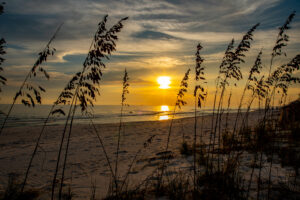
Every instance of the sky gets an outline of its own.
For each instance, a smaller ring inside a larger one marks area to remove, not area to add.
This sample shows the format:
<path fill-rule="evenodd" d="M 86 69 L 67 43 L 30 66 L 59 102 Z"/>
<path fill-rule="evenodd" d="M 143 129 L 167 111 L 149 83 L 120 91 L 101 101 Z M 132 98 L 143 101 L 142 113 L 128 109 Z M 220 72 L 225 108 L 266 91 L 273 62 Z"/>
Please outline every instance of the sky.
<path fill-rule="evenodd" d="M 7 43 L 3 75 L 8 79 L 7 86 L 3 87 L 0 103 L 11 103 L 12 99 L 21 83 L 37 58 L 38 53 L 42 50 L 59 25 L 65 23 L 51 45 L 58 50 L 53 57 L 49 57 L 48 62 L 43 65 L 50 75 L 50 80 L 36 79 L 47 91 L 42 97 L 43 104 L 52 104 L 73 74 L 81 69 L 94 33 L 104 15 L 108 14 L 108 25 L 112 25 L 122 18 L 129 16 L 119 36 L 116 53 L 114 52 L 104 71 L 100 89 L 101 96 L 97 98 L 96 104 L 103 105 L 120 104 L 124 69 L 128 71 L 130 85 L 127 103 L 131 105 L 174 105 L 178 87 L 187 69 L 191 68 L 192 72 L 190 77 L 188 94 L 184 95 L 189 104 L 193 106 L 193 98 L 195 55 L 196 47 L 199 42 L 203 47 L 201 54 L 204 60 L 206 82 L 205 86 L 208 90 L 207 107 L 211 106 L 213 97 L 218 69 L 227 46 L 233 37 L 238 44 L 245 32 L 258 22 L 262 23 L 255 32 L 250 52 L 246 53 L 246 62 L 240 66 L 245 78 L 258 53 L 262 48 L 264 72 L 269 67 L 271 54 L 278 32 L 278 27 L 282 25 L 291 12 L 296 11 L 296 15 L 287 33 L 291 38 L 285 50 L 288 56 L 275 59 L 275 66 L 288 62 L 300 52 L 300 0 L 194 0 L 162 0 L 158 1 L 144 0 L 106 0 L 54 0 L 50 1 L 38 0 L 8 0 L 4 7 L 4 12 L 0 17 L 0 37 L 4 37 Z M 227 91 L 233 93 L 232 106 L 236 106 L 245 81 L 239 81 L 236 86 L 230 86 Z M 169 76 L 171 83 L 169 89 L 160 89 L 157 80 L 158 76 Z M 289 91 L 289 102 L 299 96 L 299 85 L 293 85 Z"/>

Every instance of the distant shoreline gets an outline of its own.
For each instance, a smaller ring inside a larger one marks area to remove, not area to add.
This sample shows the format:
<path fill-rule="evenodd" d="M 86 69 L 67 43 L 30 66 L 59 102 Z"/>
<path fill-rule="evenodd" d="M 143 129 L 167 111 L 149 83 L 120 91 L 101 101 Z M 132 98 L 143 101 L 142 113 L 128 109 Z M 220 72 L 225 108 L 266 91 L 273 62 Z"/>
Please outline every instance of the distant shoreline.
<path fill-rule="evenodd" d="M 158 120 L 154 120 L 134 121 L 124 121 L 121 123 L 125 126 L 129 126 L 133 124 L 153 123 L 169 123 L 172 117 L 172 113 L 168 114 L 169 118 L 170 119 Z M 32 125 L 28 123 L 27 124 L 12 126 L 8 126 L 4 129 L 11 128 L 20 128 L 24 127 L 29 128 L 38 128 L 43 126 L 43 120 L 40 124 Z M 187 121 L 194 120 L 194 116 L 184 117 L 179 117 L 175 114 L 174 122 L 183 121 L 181 122 Z M 116 122 L 98 123 L 94 121 L 92 122 L 96 125 L 105 126 L 115 126 L 119 125 L 119 122 Z M 82 126 L 89 125 L 90 123 L 88 118 L 83 118 L 88 122 L 83 123 L 75 118 L 74 125 L 78 126 Z M 63 127 L 64 125 L 65 120 L 62 120 L 63 123 L 57 124 L 49 123 L 45 126 L 50 127 Z M 198 114 L 197 119 L 206 118 L 211 118 L 212 114 L 213 113 L 207 113 L 203 116 L 199 115 Z M 248 113 L 252 115 L 257 113 L 258 115 L 262 114 L 263 109 L 259 110 L 253 110 Z M 235 117 L 237 112 L 232 112 L 228 114 L 231 116 L 229 117 Z M 224 116 L 228 113 L 224 112 L 221 119 L 225 120 L 226 116 Z M 245 112 L 242 111 L 241 114 L 243 115 Z"/>

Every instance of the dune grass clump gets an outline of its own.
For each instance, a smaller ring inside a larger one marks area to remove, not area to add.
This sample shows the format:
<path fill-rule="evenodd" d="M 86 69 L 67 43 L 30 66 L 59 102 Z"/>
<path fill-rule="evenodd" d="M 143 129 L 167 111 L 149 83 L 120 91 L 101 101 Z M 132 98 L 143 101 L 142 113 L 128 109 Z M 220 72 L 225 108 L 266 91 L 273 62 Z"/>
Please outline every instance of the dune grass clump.
<path fill-rule="evenodd" d="M 248 51 L 251 47 L 251 43 L 250 43 L 253 39 L 253 33 L 260 24 L 256 24 L 244 35 L 241 41 L 234 51 L 234 38 L 228 45 L 226 51 L 220 66 L 219 67 L 219 74 L 217 78 L 216 91 L 214 97 L 214 102 L 212 118 L 211 127 L 211 136 L 209 144 L 209 153 L 211 148 L 214 153 L 216 146 L 220 149 L 221 141 L 221 131 L 217 132 L 218 126 L 220 130 L 222 118 L 223 106 L 224 98 L 227 86 L 229 86 L 231 79 L 238 81 L 243 78 L 241 70 L 239 65 L 245 62 L 244 59 L 245 55 L 243 54 Z M 220 168 L 220 158 L 218 153 L 218 171 Z M 221 92 L 218 98 L 217 98 L 220 88 Z M 215 114 L 216 112 L 216 119 L 214 120 Z M 207 166 L 212 164 L 207 163 Z"/>
<path fill-rule="evenodd" d="M 42 64 L 47 61 L 48 57 L 49 56 L 53 56 L 56 50 L 56 49 L 50 46 L 53 41 L 57 35 L 62 25 L 62 23 L 58 28 L 45 47 L 39 54 L 38 58 L 26 76 L 20 87 L 14 97 L 11 105 L 10 106 L 0 130 L 0 134 L 1 134 L 8 118 L 9 117 L 14 106 L 18 99 L 21 98 L 21 103 L 26 106 L 30 107 L 34 107 L 36 103 L 41 104 L 42 102 L 42 98 L 41 93 L 46 92 L 46 90 L 41 86 L 36 83 L 32 82 L 31 81 L 32 78 L 37 76 L 38 72 L 42 73 L 46 79 L 49 79 L 50 77 L 46 70 L 42 67 Z"/>
<path fill-rule="evenodd" d="M 116 50 L 116 41 L 118 40 L 117 33 L 119 33 L 123 27 L 123 21 L 127 20 L 127 18 L 123 18 L 116 24 L 109 29 L 106 28 L 107 14 L 102 21 L 98 24 L 98 28 L 93 39 L 87 56 L 84 62 L 82 71 L 75 74 L 61 93 L 58 98 L 54 103 L 45 121 L 36 143 L 35 148 L 32 154 L 25 176 L 22 187 L 23 192 L 31 166 L 39 145 L 41 137 L 44 131 L 50 117 L 54 115 L 66 115 L 66 113 L 60 105 L 70 105 L 67 114 L 67 117 L 62 136 L 59 147 L 57 162 L 53 180 L 51 198 L 54 199 L 54 195 L 58 172 L 61 159 L 62 148 L 65 143 L 65 153 L 64 153 L 61 182 L 59 190 L 59 199 L 62 198 L 63 191 L 62 191 L 64 179 L 64 172 L 66 168 L 68 149 L 71 137 L 72 127 L 76 109 L 80 105 L 82 114 L 89 116 L 89 112 L 87 111 L 88 105 L 93 106 L 93 102 L 96 100 L 96 96 L 100 94 L 97 86 L 99 85 L 102 75 L 102 71 L 106 66 L 102 60 L 108 60 L 111 53 Z M 45 53 L 47 54 L 42 53 L 34 69 L 38 67 L 40 63 L 44 61 L 50 50 Z M 107 154 L 105 154 L 113 176 L 114 176 Z M 103 143 L 98 133 L 96 133 L 102 145 L 103 147 Z M 66 135 L 67 129 L 68 126 L 70 131 Z M 35 70 L 31 71 L 35 74 Z M 93 129 L 97 129 L 94 125 Z M 104 146 L 103 151 L 105 152 Z M 46 74 L 44 70 L 42 71 Z M 47 45 L 48 49 L 49 45 Z"/>
<path fill-rule="evenodd" d="M 115 169 L 115 176 L 118 180 L 118 160 L 120 145 L 121 132 L 122 126 L 122 121 L 124 105 L 125 106 L 128 104 L 125 104 L 126 96 L 129 92 L 128 88 L 129 86 L 129 79 L 128 74 L 126 70 L 125 68 L 125 70 L 123 80 L 122 96 L 121 101 L 120 121 L 119 125 L 118 134 L 118 138 L 116 154 Z M 118 185 L 115 185 L 116 189 L 117 192 L 118 190 Z"/>
<path fill-rule="evenodd" d="M 119 33 L 123 27 L 123 21 L 127 20 L 127 17 L 122 19 L 116 24 L 107 30 L 106 25 L 108 15 L 106 15 L 103 20 L 103 21 L 98 24 L 98 28 L 94 36 L 88 53 L 83 65 L 82 71 L 75 74 L 70 83 L 64 90 L 62 93 L 60 101 L 57 104 L 70 102 L 70 105 L 60 144 L 56 168 L 54 175 L 52 187 L 52 192 L 51 199 L 54 199 L 54 194 L 55 190 L 56 180 L 63 145 L 68 125 L 69 126 L 69 130 L 67 135 L 62 172 L 61 178 L 61 182 L 59 190 L 59 198 L 61 198 L 62 191 L 63 187 L 64 178 L 64 174 L 66 167 L 69 145 L 72 131 L 72 127 L 75 114 L 77 106 L 79 105 L 83 114 L 87 112 L 88 105 L 94 106 L 92 105 L 96 100 L 96 96 L 100 94 L 98 87 L 100 83 L 102 76 L 102 71 L 106 66 L 103 61 L 104 59 L 108 60 L 110 55 L 116 50 L 116 42 L 118 39 L 117 33 Z M 114 178 L 116 183 L 116 178 L 114 174 L 110 164 L 110 169 Z"/>
<path fill-rule="evenodd" d="M 196 175 L 197 171 L 196 160 L 196 155 L 197 137 L 197 108 L 201 108 L 205 99 L 207 96 L 207 92 L 204 87 L 203 85 L 204 83 L 199 84 L 199 80 L 205 81 L 204 72 L 205 67 L 203 66 L 202 65 L 204 61 L 205 60 L 201 57 L 200 52 L 203 48 L 200 43 L 197 46 L 197 50 L 195 56 L 196 56 L 195 63 L 195 78 L 196 84 L 194 90 L 194 114 L 195 112 L 194 119 L 194 130 L 193 147 L 193 151 L 194 161 L 193 165 L 194 175 L 194 186 L 196 186 Z"/>
<path fill-rule="evenodd" d="M 185 93 L 187 92 L 190 69 L 188 69 L 185 74 L 181 82 L 179 91 L 177 95 L 175 104 L 170 124 L 167 138 L 166 147 L 164 152 L 168 152 L 170 139 L 172 131 L 173 122 L 177 108 L 181 109 L 181 106 L 184 106 L 186 103 L 183 98 Z M 163 178 L 165 168 L 166 160 L 167 159 L 163 159 L 163 163 L 162 166 L 158 186 L 159 189 Z"/>
<path fill-rule="evenodd" d="M 6 52 L 4 48 L 5 48 L 5 44 L 6 42 L 3 37 L 2 39 L 1 37 L 0 42 L 0 55 L 3 56 L 5 53 L 6 55 Z M 1 87 L 5 85 L 6 85 L 6 83 L 7 79 L 2 75 L 0 75 L 0 92 L 2 92 L 2 91 Z M 0 56 L 0 72 L 4 71 L 3 70 L 3 67 L 1 66 L 5 60 L 2 56 L 1 58 Z"/>
<path fill-rule="evenodd" d="M 243 53 L 249 50 L 252 38 L 252 34 L 259 24 L 257 24 L 249 30 L 236 50 L 233 52 L 233 41 L 229 44 L 220 68 L 220 75 L 225 74 L 225 78 L 216 83 L 221 87 L 221 95 L 217 98 L 218 91 L 218 85 L 215 95 L 215 105 L 218 101 L 217 112 L 213 111 L 212 124 L 212 132 L 208 148 L 208 157 L 206 175 L 210 179 L 202 181 L 204 185 L 199 186 L 201 192 L 198 194 L 216 194 L 213 198 L 201 196 L 205 199 L 223 198 L 232 199 L 248 199 L 250 192 L 250 186 L 253 179 L 255 168 L 258 168 L 257 195 L 257 199 L 261 199 L 260 195 L 263 189 L 264 196 L 267 187 L 266 195 L 269 200 L 272 190 L 271 183 L 272 165 L 274 158 L 274 153 L 278 152 L 278 146 L 282 139 L 275 135 L 278 131 L 278 122 L 268 114 L 265 114 L 261 123 L 254 129 L 248 126 L 248 116 L 254 101 L 257 100 L 261 106 L 265 99 L 265 113 L 271 112 L 271 107 L 274 103 L 275 94 L 280 93 L 281 97 L 280 105 L 287 96 L 288 87 L 293 83 L 299 83 L 298 78 L 293 75 L 300 68 L 298 54 L 288 63 L 278 67 L 266 78 L 264 76 L 258 77 L 262 68 L 262 51 L 259 52 L 253 66 L 250 70 L 239 105 L 237 114 L 232 132 L 228 130 L 224 132 L 220 131 L 220 126 L 223 112 L 222 105 L 226 86 L 229 85 L 229 79 L 233 78 L 238 81 L 243 77 L 237 64 L 245 61 L 239 58 L 245 57 Z M 270 68 L 272 68 L 274 56 L 286 55 L 281 48 L 287 45 L 288 37 L 285 31 L 290 28 L 288 27 L 294 16 L 293 12 L 288 18 L 285 24 L 281 27 L 272 55 Z M 254 162 L 252 163 L 251 178 L 246 182 L 239 172 L 239 163 L 240 156 L 244 150 L 254 154 Z M 284 149 L 281 153 L 285 151 L 296 155 L 291 159 L 287 156 L 281 155 L 280 158 L 287 157 L 285 162 L 294 167 L 296 176 L 297 176 L 299 167 L 294 163 L 298 162 L 297 153 L 290 147 L 286 147 L 290 150 Z M 262 182 L 263 156 L 264 152 L 267 156 L 270 167 L 266 183 L 263 187 Z M 247 110 L 245 114 L 241 115 L 241 106 L 245 100 L 247 100 Z M 227 160 L 221 162 L 220 153 L 221 148 L 223 153 L 229 155 Z M 298 123 L 294 123 L 291 129 L 294 137 L 297 131 Z M 219 131 L 218 152 L 214 151 L 216 144 L 215 139 Z M 188 153 L 188 147 L 185 143 L 181 148 L 181 153 Z M 248 90 L 252 93 L 250 99 L 245 99 L 245 94 Z M 237 121 L 241 119 L 241 128 L 237 128 Z M 232 188 L 221 188 L 225 185 L 232 185 Z M 218 156 L 217 163 L 214 157 L 216 152 Z M 202 177 L 200 172 L 196 177 Z M 209 180 L 214 180 L 210 185 Z M 195 187 L 194 192 L 199 190 Z M 213 118 L 216 112 L 216 119 Z M 207 190 L 202 188 L 211 188 Z M 218 186 L 219 182 L 223 183 Z M 230 156 L 233 151 L 235 153 Z M 292 160 L 296 162 L 289 162 Z"/>
<path fill-rule="evenodd" d="M 6 54 L 5 47 L 6 42 L 4 38 L 1 38 L 0 41 L 0 72 L 2 72 L 3 71 L 3 67 L 1 66 L 5 60 L 2 56 L 5 54 Z M 5 85 L 6 85 L 7 79 L 2 75 L 0 75 L 0 92 L 2 92 L 2 91 L 1 87 Z M 6 3 L 0 3 L 0 15 L 2 15 L 4 9 L 3 5 Z"/>
<path fill-rule="evenodd" d="M 256 74 L 259 74 L 261 69 L 262 69 L 262 60 L 261 62 L 262 51 L 260 51 L 256 58 L 255 62 L 253 66 L 250 70 L 249 75 L 242 93 L 241 98 L 239 102 L 238 110 L 236 116 L 233 131 L 234 134 L 237 127 L 237 122 L 240 117 L 240 113 L 241 109 L 247 90 L 252 90 L 252 96 L 249 103 L 248 104 L 248 108 L 246 114 L 247 115 L 254 100 L 256 96 L 255 93 L 255 85 L 258 81 Z M 245 126 L 245 124 L 242 125 Z M 245 127 L 240 127 L 243 128 Z"/>
<path fill-rule="evenodd" d="M 270 162 L 270 168 L 272 168 L 273 154 L 278 151 L 277 146 L 280 138 L 274 135 L 278 128 L 269 117 L 269 115 L 264 115 L 264 120 L 255 127 L 248 127 L 248 118 L 253 102 L 258 101 L 259 105 L 263 105 L 264 99 L 267 112 L 270 110 L 271 101 L 274 97 L 274 87 L 281 90 L 282 94 L 287 95 L 287 90 L 291 82 L 298 83 L 298 79 L 291 74 L 299 69 L 298 55 L 287 64 L 275 69 L 266 79 L 264 75 L 259 77 L 262 67 L 262 51 L 259 52 L 252 67 L 250 69 L 239 104 L 237 114 L 235 118 L 233 129 L 226 126 L 225 133 L 221 128 L 222 115 L 224 112 L 223 105 L 226 89 L 232 81 L 238 81 L 243 78 L 239 64 L 244 62 L 245 53 L 250 49 L 250 43 L 253 39 L 253 33 L 260 24 L 256 24 L 244 35 L 242 40 L 235 50 L 233 39 L 228 46 L 220 68 L 219 77 L 217 83 L 212 120 L 212 132 L 207 149 L 200 148 L 201 151 L 196 151 L 196 141 L 191 148 L 185 140 L 180 147 L 180 153 L 184 155 L 194 154 L 194 161 L 198 161 L 196 166 L 204 166 L 204 171 L 198 171 L 194 164 L 193 171 L 193 175 L 189 178 L 179 180 L 175 178 L 164 181 L 154 185 L 152 189 L 148 189 L 144 192 L 157 197 L 166 197 L 172 199 L 189 199 L 193 198 L 210 199 L 248 199 L 253 196 L 252 190 L 255 171 L 258 170 L 258 173 L 256 189 L 257 199 L 261 199 L 262 192 L 269 199 L 273 190 L 271 186 L 270 179 L 272 171 L 268 172 L 268 180 L 263 180 L 262 171 L 264 162 Z M 273 51 L 271 65 L 272 67 L 274 57 L 284 54 L 281 48 L 285 46 L 289 37 L 284 33 L 292 19 L 293 14 L 288 18 L 288 22 L 280 29 L 280 33 Z M 250 167 L 250 180 L 245 178 L 240 171 L 240 158 L 244 151 L 254 155 L 254 159 Z M 195 66 L 201 67 L 203 60 L 200 56 L 199 52 L 202 47 L 198 45 L 197 57 L 198 65 Z M 246 101 L 247 109 L 246 113 L 241 114 L 241 107 Z M 196 86 L 194 94 L 196 98 L 197 90 L 204 92 L 204 89 Z M 194 141 L 197 136 L 197 122 L 195 124 Z M 246 99 L 246 92 L 251 93 L 250 99 Z M 169 131 L 167 143 L 167 148 L 171 136 Z M 263 159 L 264 153 L 269 158 L 265 161 Z M 195 72 L 203 75 L 202 69 Z M 228 101 L 228 111 L 230 107 L 230 95 Z M 199 96 L 197 100 L 204 100 L 204 97 Z M 198 104 L 195 97 L 195 110 Z M 288 163 L 293 166 L 298 170 L 294 163 Z M 296 156 L 289 160 L 297 160 Z M 195 123 L 197 118 L 195 114 Z"/>

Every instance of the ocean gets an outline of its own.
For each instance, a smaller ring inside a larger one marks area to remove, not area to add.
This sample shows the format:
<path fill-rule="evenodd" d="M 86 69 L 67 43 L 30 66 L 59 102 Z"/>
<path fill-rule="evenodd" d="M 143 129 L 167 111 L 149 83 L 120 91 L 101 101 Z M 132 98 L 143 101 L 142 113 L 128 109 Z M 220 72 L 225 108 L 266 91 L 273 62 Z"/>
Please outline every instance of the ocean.
<path fill-rule="evenodd" d="M 48 115 L 52 106 L 50 105 L 37 105 L 33 108 L 26 107 L 23 105 L 18 104 L 14 106 L 14 107 L 10 116 L 7 121 L 6 126 L 9 127 L 23 126 L 42 125 Z M 149 121 L 166 120 L 171 119 L 174 107 L 174 106 L 163 105 L 159 106 L 134 106 L 124 106 L 122 121 L 125 122 Z M 79 106 L 75 114 L 74 123 L 83 124 L 90 123 L 90 119 L 92 116 L 94 124 L 95 123 L 103 124 L 108 123 L 118 123 L 120 120 L 120 112 L 121 106 L 117 105 L 95 105 L 92 109 L 92 115 L 86 116 L 88 115 L 81 113 Z M 175 120 L 176 118 L 193 117 L 194 115 L 194 107 L 189 106 L 185 106 L 180 110 L 176 111 Z M 55 116 L 50 118 L 48 125 L 55 125 L 64 124 L 66 117 L 64 116 Z M 0 116 L 0 123 L 2 124 L 6 115 L 2 113 L 7 113 L 10 105 L 2 104 L 0 106 L 1 115 Z M 197 112 L 197 115 L 209 115 L 212 113 L 212 109 L 202 109 Z M 67 114 L 68 106 L 62 106 L 63 109 Z M 230 110 L 230 112 L 234 112 L 237 110 Z"/>

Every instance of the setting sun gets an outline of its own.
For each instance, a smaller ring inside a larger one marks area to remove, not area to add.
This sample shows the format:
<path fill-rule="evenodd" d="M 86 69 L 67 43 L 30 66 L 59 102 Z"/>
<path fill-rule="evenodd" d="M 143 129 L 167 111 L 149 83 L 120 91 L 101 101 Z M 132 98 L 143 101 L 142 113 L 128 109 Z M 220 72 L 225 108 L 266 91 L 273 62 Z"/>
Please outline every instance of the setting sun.
<path fill-rule="evenodd" d="M 169 84 L 171 83 L 170 78 L 171 77 L 165 76 L 161 76 L 157 78 L 157 82 L 161 85 L 158 87 L 162 89 L 166 89 L 170 88 Z"/>
<path fill-rule="evenodd" d="M 168 111 L 169 111 L 169 107 L 166 105 L 162 105 L 161 107 L 161 111 L 165 112 Z"/>

